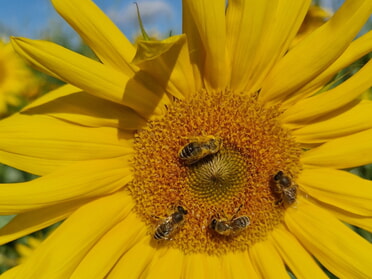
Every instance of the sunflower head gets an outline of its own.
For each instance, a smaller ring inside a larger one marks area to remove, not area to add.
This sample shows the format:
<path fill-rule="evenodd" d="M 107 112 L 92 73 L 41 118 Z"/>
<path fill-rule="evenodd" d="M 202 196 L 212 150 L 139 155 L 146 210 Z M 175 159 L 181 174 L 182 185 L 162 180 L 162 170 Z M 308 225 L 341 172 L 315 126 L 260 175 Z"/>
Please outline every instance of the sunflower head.
<path fill-rule="evenodd" d="M 371 163 L 372 123 L 364 120 L 370 116 L 372 105 L 366 100 L 360 103 L 359 95 L 371 87 L 372 60 L 349 79 L 332 87 L 326 86 L 337 72 L 372 50 L 371 32 L 353 41 L 361 27 L 372 13 L 372 2 L 368 0 L 347 0 L 335 15 L 296 44 L 292 45 L 310 7 L 310 1 L 183 1 L 183 33 L 161 41 L 141 40 L 134 46 L 90 0 L 52 0 L 58 11 L 77 30 L 100 59 L 93 60 L 49 42 L 15 38 L 13 43 L 17 51 L 40 69 L 69 83 L 42 98 L 19 113 L 0 122 L 0 131 L 6 137 L 0 137 L 0 159 L 6 163 L 42 176 L 27 183 L 5 184 L 0 187 L 0 213 L 17 215 L 2 231 L 3 242 L 61 220 L 66 219 L 12 275 L 37 278 L 42 270 L 44 278 L 78 278 L 168 277 L 181 278 L 288 278 L 288 269 L 299 278 L 325 278 L 318 261 L 338 277 L 369 278 L 372 254 L 370 244 L 345 226 L 345 222 L 371 230 L 372 194 L 371 182 L 355 176 L 344 169 Z"/>
<path fill-rule="evenodd" d="M 280 118 L 281 112 L 278 106 L 265 107 L 258 99 L 258 93 L 233 92 L 229 90 L 210 93 L 206 91 L 199 92 L 184 100 L 176 100 L 168 109 L 166 114 L 163 118 L 151 121 L 135 135 L 135 154 L 133 162 L 134 179 L 128 188 L 136 202 L 136 211 L 149 228 L 149 233 L 153 234 L 154 220 L 151 216 L 169 216 L 170 208 L 181 204 L 189 213 L 185 218 L 185 223 L 173 238 L 169 245 L 180 248 L 187 253 L 203 252 L 211 254 L 220 254 L 227 251 L 246 250 L 256 242 L 266 239 L 269 232 L 282 222 L 285 208 L 281 203 L 277 192 L 272 189 L 273 180 L 278 171 L 282 170 L 292 179 L 296 179 L 301 167 L 299 160 L 302 151 L 290 132 L 281 125 Z M 217 233 L 213 226 L 223 226 L 224 223 L 216 222 L 223 216 L 226 222 L 241 216 L 248 216 L 250 223 L 237 233 Z"/>
<path fill-rule="evenodd" d="M 10 43 L 5 43 L 0 41 L 0 115 L 4 115 L 8 114 L 9 106 L 18 107 L 26 100 L 33 98 L 38 92 L 40 82 L 20 57 L 16 53 Z"/>

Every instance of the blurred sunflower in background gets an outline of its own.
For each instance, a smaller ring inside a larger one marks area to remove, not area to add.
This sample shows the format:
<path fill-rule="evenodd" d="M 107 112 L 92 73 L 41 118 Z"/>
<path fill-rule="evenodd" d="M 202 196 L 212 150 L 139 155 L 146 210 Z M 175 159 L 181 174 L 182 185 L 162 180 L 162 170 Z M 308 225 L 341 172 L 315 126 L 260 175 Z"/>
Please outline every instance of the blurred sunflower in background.
<path fill-rule="evenodd" d="M 33 98 L 39 93 L 39 89 L 41 82 L 32 72 L 25 63 L 23 59 L 19 57 L 12 47 L 11 43 L 6 43 L 0 40 L 0 117 L 3 117 L 13 112 L 18 107 L 25 104 Z"/>
<path fill-rule="evenodd" d="M 26 261 L 26 260 L 33 252 L 42 242 L 42 239 L 35 237 L 30 236 L 30 237 L 27 238 L 27 242 L 25 244 L 21 243 L 17 243 L 16 245 L 16 249 L 20 256 L 18 260 L 19 263 L 22 263 Z"/>
<path fill-rule="evenodd" d="M 372 86 L 372 60 L 368 62 L 350 78 L 330 89 L 326 86 L 337 73 L 372 50 L 372 31 L 354 40 L 372 12 L 372 2 L 368 0 L 349 0 L 327 21 L 292 47 L 293 41 L 310 7 L 310 1 L 227 1 L 192 1 L 183 1 L 183 34 L 160 41 L 150 40 L 138 41 L 136 49 L 102 12 L 91 1 L 53 0 L 55 8 L 94 51 L 99 61 L 85 57 L 50 42 L 13 38 L 14 49 L 37 68 L 68 83 L 44 96 L 18 113 L 0 122 L 0 162 L 40 176 L 29 182 L 0 185 L 0 212 L 4 215 L 17 214 L 1 231 L 0 242 L 5 243 L 60 221 L 66 219 L 23 263 L 5 273 L 5 278 L 288 278 L 288 271 L 300 278 L 327 278 L 319 263 L 340 278 L 368 278 L 372 273 L 370 262 L 372 254 L 371 244 L 348 227 L 345 222 L 372 232 L 372 183 L 344 170 L 372 162 L 372 123 L 365 120 L 371 115 L 372 103 L 358 97 Z"/>

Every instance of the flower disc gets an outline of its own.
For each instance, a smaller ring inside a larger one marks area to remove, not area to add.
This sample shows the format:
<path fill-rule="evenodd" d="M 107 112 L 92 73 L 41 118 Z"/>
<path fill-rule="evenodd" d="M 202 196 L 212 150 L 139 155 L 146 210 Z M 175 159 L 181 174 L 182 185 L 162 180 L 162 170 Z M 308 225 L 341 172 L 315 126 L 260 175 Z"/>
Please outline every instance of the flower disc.
<path fill-rule="evenodd" d="M 170 240 L 163 241 L 186 252 L 203 252 L 211 254 L 219 254 L 233 250 L 244 250 L 254 243 L 264 239 L 271 230 L 282 221 L 285 207 L 275 204 L 278 198 L 272 190 L 273 176 L 280 170 L 295 179 L 300 169 L 299 158 L 301 151 L 289 132 L 282 127 L 279 119 L 280 113 L 276 107 L 264 107 L 257 99 L 257 94 L 246 95 L 229 92 L 208 93 L 204 91 L 187 100 L 176 100 L 162 119 L 150 121 L 147 126 L 136 134 L 134 165 L 134 180 L 129 189 L 136 202 L 136 211 L 149 226 L 149 232 L 153 234 L 157 224 L 174 212 L 176 207 L 180 205 L 188 211 L 184 224 L 175 231 Z M 224 144 L 217 153 L 208 155 L 191 165 L 184 164 L 179 157 L 179 151 L 191 141 L 204 136 L 217 136 L 222 138 Z M 228 220 L 241 216 L 249 216 L 250 225 L 237 234 L 226 236 L 218 234 L 210 228 L 211 219 Z"/>

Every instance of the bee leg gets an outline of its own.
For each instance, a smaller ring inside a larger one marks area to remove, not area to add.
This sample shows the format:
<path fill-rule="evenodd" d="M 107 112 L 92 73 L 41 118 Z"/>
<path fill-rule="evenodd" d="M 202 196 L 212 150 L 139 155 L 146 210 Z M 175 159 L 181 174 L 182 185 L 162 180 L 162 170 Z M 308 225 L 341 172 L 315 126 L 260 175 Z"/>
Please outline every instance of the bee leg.
<path fill-rule="evenodd" d="M 275 206 L 279 206 L 283 204 L 283 198 L 280 198 L 280 199 L 274 202 Z"/>

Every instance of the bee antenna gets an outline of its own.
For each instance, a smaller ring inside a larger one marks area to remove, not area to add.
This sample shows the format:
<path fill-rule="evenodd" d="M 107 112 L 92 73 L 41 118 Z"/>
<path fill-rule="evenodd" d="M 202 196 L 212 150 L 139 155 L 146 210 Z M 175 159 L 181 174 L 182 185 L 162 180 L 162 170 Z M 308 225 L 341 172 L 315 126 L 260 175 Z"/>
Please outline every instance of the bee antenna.
<path fill-rule="evenodd" d="M 238 214 L 241 209 L 243 205 L 244 204 L 241 204 L 232 217 L 233 218 L 235 218 L 237 214 Z"/>

